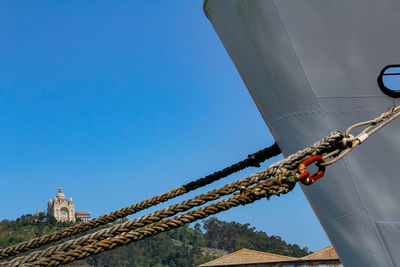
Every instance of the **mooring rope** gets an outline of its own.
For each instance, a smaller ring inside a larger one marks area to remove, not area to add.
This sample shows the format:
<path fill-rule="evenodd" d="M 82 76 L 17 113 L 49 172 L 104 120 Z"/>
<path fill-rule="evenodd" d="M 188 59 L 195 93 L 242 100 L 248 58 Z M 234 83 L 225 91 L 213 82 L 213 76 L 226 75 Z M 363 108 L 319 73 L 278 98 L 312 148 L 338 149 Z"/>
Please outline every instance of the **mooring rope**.
<path fill-rule="evenodd" d="M 259 167 L 262 162 L 280 154 L 281 152 L 277 144 L 275 143 L 271 146 L 263 149 L 255 153 L 251 154 L 245 159 L 221 170 L 191 182 L 162 194 L 132 205 L 99 217 L 89 221 L 80 223 L 76 225 L 59 230 L 53 233 L 44 235 L 0 250 L 0 259 L 4 259 L 35 248 L 72 236 L 109 223 L 133 214 L 161 203 L 182 195 L 219 180 L 232 174 L 248 167 Z"/>
<path fill-rule="evenodd" d="M 194 207 L 202 205 L 208 202 L 230 194 L 234 192 L 246 190 L 250 186 L 274 176 L 286 176 L 299 165 L 304 158 L 309 156 L 328 153 L 340 146 L 340 142 L 344 135 L 339 132 L 333 132 L 331 135 L 317 142 L 313 145 L 286 158 L 272 165 L 265 170 L 254 174 L 248 177 L 224 186 L 219 189 L 197 196 L 194 198 L 138 218 L 134 219 L 128 221 L 83 237 L 60 244 L 41 251 L 33 252 L 26 256 L 16 258 L 8 262 L 0 263 L 0 266 L 22 266 L 29 263 L 36 265 L 40 265 L 38 261 L 45 261 L 44 258 L 52 257 L 56 255 L 67 255 L 68 251 L 84 249 L 94 243 L 98 243 L 107 238 L 116 238 L 120 235 L 125 235 L 126 232 L 134 231 L 140 227 L 155 223 L 165 218 L 170 217 L 180 212 L 186 211 Z M 281 192 L 273 185 L 268 192 Z M 65 261 L 64 257 L 58 264 Z"/>
<path fill-rule="evenodd" d="M 41 251 L 33 252 L 26 256 L 19 257 L 6 262 L 1 262 L 0 266 L 55 266 L 93 255 L 170 230 L 240 205 L 245 205 L 265 197 L 277 196 L 290 192 L 299 181 L 309 185 L 321 177 L 320 172 L 323 174 L 324 165 L 332 164 L 344 156 L 370 136 L 400 116 L 400 107 L 395 107 L 374 120 L 356 124 L 350 127 L 345 133 L 335 132 L 309 147 L 273 164 L 265 170 L 207 193 L 168 207 L 144 216 L 121 223 L 88 235 L 53 246 Z M 187 190 L 193 190 L 208 183 L 208 179 L 221 179 L 208 176 L 181 187 Z M 317 160 L 320 164 L 318 173 L 308 177 L 306 166 Z M 233 193 L 232 196 L 193 211 L 189 210 Z M 365 125 L 370 125 L 355 137 L 351 136 L 349 131 Z M 156 201 L 147 200 L 151 203 L 145 204 L 151 206 L 167 200 L 157 199 L 162 195 L 155 197 Z M 333 161 L 324 164 L 324 158 L 336 157 Z M 187 212 L 169 219 L 165 219 L 175 215 L 180 212 Z M 255 160 L 250 157 L 249 159 L 253 164 Z M 299 172 L 293 172 L 297 167 Z"/>
<path fill-rule="evenodd" d="M 349 127 L 344 133 L 343 146 L 348 147 L 346 150 L 334 151 L 324 157 L 329 157 L 337 154 L 337 157 L 332 160 L 328 162 L 323 163 L 324 166 L 328 166 L 333 164 L 337 162 L 344 157 L 359 145 L 364 142 L 368 138 L 396 119 L 400 117 L 400 106 L 396 107 L 396 106 L 374 119 L 363 122 L 357 123 Z M 366 125 L 369 125 L 365 129 L 355 136 L 351 135 L 350 132 L 355 129 Z M 338 155 L 341 151 L 344 153 Z"/>
<path fill-rule="evenodd" d="M 235 194 L 231 197 L 198 209 L 194 211 L 190 211 L 182 215 L 177 216 L 171 219 L 164 220 L 149 226 L 129 231 L 114 237 L 91 243 L 85 246 L 63 252 L 56 251 L 47 257 L 39 258 L 35 262 L 19 265 L 22 266 L 57 266 L 61 264 L 66 264 L 75 260 L 82 259 L 92 255 L 95 255 L 107 250 L 111 250 L 120 246 L 124 246 L 136 241 L 162 233 L 185 225 L 210 216 L 237 206 L 252 203 L 257 200 L 275 195 L 285 194 L 291 191 L 297 181 L 294 175 L 292 179 L 282 178 L 274 178 L 257 184 L 250 188 L 246 189 L 240 193 Z"/>

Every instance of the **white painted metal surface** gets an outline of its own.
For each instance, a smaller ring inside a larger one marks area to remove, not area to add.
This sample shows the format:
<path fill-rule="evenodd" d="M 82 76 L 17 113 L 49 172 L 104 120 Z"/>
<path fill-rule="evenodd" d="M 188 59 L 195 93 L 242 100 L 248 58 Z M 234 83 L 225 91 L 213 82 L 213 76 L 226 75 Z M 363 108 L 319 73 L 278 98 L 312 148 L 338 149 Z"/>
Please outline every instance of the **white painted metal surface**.
<path fill-rule="evenodd" d="M 400 64 L 400 0 L 209 0 L 205 8 L 207 15 L 239 72 L 274 137 L 286 156 L 309 145 L 334 130 L 344 130 L 351 124 L 376 117 L 399 101 L 382 93 L 377 85 L 377 78 L 382 69 L 389 64 Z M 338 164 L 328 168 L 326 177 L 310 187 L 302 187 L 306 196 L 345 266 L 355 267 L 378 266 L 400 266 L 400 178 L 398 167 L 400 160 L 400 122 L 397 121 L 368 140 Z"/>

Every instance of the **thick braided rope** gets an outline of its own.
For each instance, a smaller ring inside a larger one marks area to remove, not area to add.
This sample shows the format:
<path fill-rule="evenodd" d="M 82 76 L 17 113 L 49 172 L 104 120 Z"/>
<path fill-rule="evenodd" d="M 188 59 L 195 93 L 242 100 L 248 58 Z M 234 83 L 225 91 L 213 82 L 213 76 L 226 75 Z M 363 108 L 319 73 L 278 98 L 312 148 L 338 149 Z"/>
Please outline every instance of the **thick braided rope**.
<path fill-rule="evenodd" d="M 93 255 L 98 254 L 104 251 L 127 245 L 132 242 L 138 241 L 147 237 L 154 236 L 162 232 L 168 231 L 185 225 L 240 205 L 245 205 L 265 197 L 269 198 L 271 196 L 289 193 L 294 187 L 297 181 L 295 177 L 292 181 L 286 181 L 285 179 L 273 178 L 246 189 L 240 193 L 236 193 L 231 197 L 198 209 L 194 211 L 190 211 L 182 215 L 177 216 L 171 219 L 164 220 L 155 224 L 124 233 L 112 238 L 109 238 L 98 242 L 96 241 L 83 247 L 79 247 L 70 251 L 62 252 L 56 252 L 48 257 L 44 258 L 40 258 L 29 264 L 23 264 L 20 266 L 56 266 L 67 263 Z"/>
<path fill-rule="evenodd" d="M 16 265 L 33 261 L 39 257 L 46 257 L 51 255 L 58 251 L 66 251 L 95 242 L 100 241 L 106 238 L 110 238 L 118 235 L 162 220 L 162 219 L 170 217 L 180 212 L 183 212 L 189 210 L 194 207 L 202 205 L 210 201 L 216 200 L 223 196 L 229 195 L 236 191 L 245 189 L 249 186 L 270 177 L 268 173 L 263 173 L 259 175 L 254 175 L 224 186 L 216 190 L 213 190 L 204 194 L 199 195 L 191 199 L 183 201 L 182 202 L 154 212 L 105 229 L 99 230 L 98 232 L 81 237 L 77 239 L 68 241 L 62 244 L 53 246 L 45 250 L 33 252 L 27 256 L 20 257 L 3 264 L 12 265 Z"/>
<path fill-rule="evenodd" d="M 217 190 L 213 190 L 207 193 L 194 198 L 155 212 L 151 214 L 105 229 L 78 239 L 69 241 L 42 251 L 34 252 L 27 256 L 14 259 L 11 261 L 0 264 L 0 266 L 17 266 L 21 264 L 31 262 L 41 257 L 48 257 L 58 251 L 66 251 L 108 238 L 114 237 L 123 233 L 129 231 L 157 222 L 163 219 L 184 211 L 188 210 L 196 206 L 202 205 L 207 202 L 243 189 L 262 180 L 281 174 L 287 170 L 294 170 L 304 157 L 317 154 L 326 153 L 336 148 L 337 141 L 343 137 L 341 133 L 336 132 L 316 143 L 312 146 L 301 151 L 281 161 L 270 166 L 267 170 L 251 175 L 251 176 L 224 186 Z"/>
<path fill-rule="evenodd" d="M 172 190 L 154 197 L 110 213 L 110 214 L 101 216 L 95 219 L 73 226 L 24 242 L 0 250 L 0 259 L 6 258 L 61 239 L 98 227 L 135 213 L 171 199 L 189 192 L 198 188 L 204 186 L 251 166 L 258 167 L 259 164 L 270 158 L 278 155 L 281 153 L 279 148 L 275 142 L 273 145 L 248 156 L 248 158 L 237 163 L 231 166 L 204 177 L 196 180 Z"/>

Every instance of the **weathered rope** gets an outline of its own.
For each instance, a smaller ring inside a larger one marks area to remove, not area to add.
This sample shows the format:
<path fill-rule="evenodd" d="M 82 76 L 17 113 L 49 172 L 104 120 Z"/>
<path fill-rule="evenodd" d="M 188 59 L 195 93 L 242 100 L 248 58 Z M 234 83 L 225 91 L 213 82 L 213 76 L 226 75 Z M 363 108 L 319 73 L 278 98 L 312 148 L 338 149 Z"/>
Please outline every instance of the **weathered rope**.
<path fill-rule="evenodd" d="M 272 165 L 266 170 L 252 175 L 246 178 L 224 186 L 219 189 L 211 191 L 207 193 L 194 198 L 155 212 L 145 216 L 125 222 L 89 235 L 54 246 L 42 251 L 33 252 L 27 256 L 17 258 L 8 262 L 0 263 L 0 266 L 20 266 L 26 263 L 31 263 L 40 258 L 49 257 L 55 253 L 65 253 L 68 251 L 85 247 L 90 244 L 98 242 L 107 238 L 113 238 L 123 234 L 128 231 L 133 231 L 138 228 L 157 222 L 163 219 L 174 215 L 180 212 L 186 211 L 196 206 L 202 205 L 209 201 L 215 200 L 239 190 L 244 190 L 249 186 L 274 176 L 287 175 L 290 170 L 294 170 L 304 158 L 312 155 L 328 153 L 340 146 L 340 141 L 344 135 L 338 132 L 334 132 L 329 136 L 316 143 L 310 147 L 296 153 L 279 162 Z"/>
<path fill-rule="evenodd" d="M 359 145 L 364 142 L 368 138 L 396 119 L 400 117 L 400 106 L 394 106 L 393 108 L 382 114 L 378 117 L 372 120 L 367 121 L 363 122 L 357 123 L 349 127 L 344 134 L 345 138 L 343 140 L 343 146 L 348 147 L 346 150 L 338 151 L 338 150 L 331 152 L 331 154 L 325 156 L 328 157 L 336 155 L 334 159 L 328 162 L 323 163 L 323 165 L 328 166 L 333 164 L 337 162 L 344 157 Z M 355 137 L 350 134 L 351 131 L 365 125 L 369 125 L 357 135 Z M 339 155 L 338 154 L 343 151 L 343 153 Z"/>
<path fill-rule="evenodd" d="M 52 254 L 45 258 L 40 258 L 29 264 L 23 264 L 19 266 L 57 266 L 61 264 L 65 264 L 75 260 L 80 259 L 122 246 L 127 245 L 132 242 L 156 235 L 162 232 L 168 231 L 172 229 L 177 228 L 196 221 L 240 205 L 245 205 L 265 197 L 269 198 L 271 196 L 289 193 L 294 187 L 297 181 L 295 177 L 290 177 L 293 178 L 289 180 L 278 178 L 274 178 L 255 185 L 246 189 L 240 193 L 235 194 L 231 197 L 198 209 L 194 211 L 190 211 L 182 215 L 177 216 L 171 219 L 164 220 L 150 226 L 141 228 L 121 234 L 115 237 L 106 239 L 98 242 L 94 242 L 86 246 L 77 248 L 66 252 L 60 252 L 56 251 Z"/>
<path fill-rule="evenodd" d="M 345 133 L 345 137 L 349 137 L 351 131 L 357 128 L 365 125 L 369 125 L 367 128 L 360 133 L 361 134 L 365 133 L 373 127 L 378 124 L 386 120 L 390 120 L 385 123 L 379 126 L 376 131 L 380 129 L 386 125 L 386 124 L 395 119 L 399 116 L 400 113 L 396 113 L 400 111 L 400 106 L 397 107 L 394 107 L 386 112 L 382 114 L 378 117 L 372 120 L 370 120 L 354 124 L 347 129 Z M 372 134 L 373 133 L 369 134 L 372 135 Z"/>
<path fill-rule="evenodd" d="M 233 173 L 240 171 L 248 167 L 259 167 L 259 164 L 272 157 L 279 155 L 281 152 L 277 144 L 275 142 L 273 145 L 250 155 L 245 159 L 231 166 L 204 177 L 196 180 L 172 190 L 154 197 L 110 213 L 89 221 L 85 222 L 48 234 L 0 250 L 0 260 L 41 246 L 53 242 L 75 235 L 120 219 L 156 205 L 204 186 L 228 176 Z"/>
<path fill-rule="evenodd" d="M 373 134 L 400 116 L 399 107 L 395 107 L 374 120 L 363 122 L 350 127 L 346 134 L 335 132 L 312 146 L 294 154 L 277 163 L 273 164 L 266 170 L 252 175 L 241 180 L 183 202 L 113 227 L 99 231 L 93 234 L 52 247 L 42 251 L 34 252 L 26 256 L 17 258 L 10 261 L 0 263 L 1 266 L 55 266 L 63 264 L 121 246 L 187 224 L 239 205 L 251 203 L 261 198 L 284 194 L 292 190 L 300 177 L 298 174 L 294 175 L 290 171 L 295 169 L 304 158 L 313 155 L 320 155 L 325 158 L 339 155 L 342 151 L 346 151 L 337 158 L 342 157 L 352 149 L 360 144 Z M 194 207 L 202 205 L 209 201 L 214 200 L 234 192 L 233 196 L 193 211 L 189 211 L 182 215 L 170 219 L 162 220 L 181 212 L 186 211 Z M 368 124 L 370 125 L 354 138 L 349 135 L 350 130 Z M 352 148 L 347 148 L 349 141 Z M 189 187 L 196 186 L 190 183 Z M 375 128 L 380 122 L 384 122 Z"/>

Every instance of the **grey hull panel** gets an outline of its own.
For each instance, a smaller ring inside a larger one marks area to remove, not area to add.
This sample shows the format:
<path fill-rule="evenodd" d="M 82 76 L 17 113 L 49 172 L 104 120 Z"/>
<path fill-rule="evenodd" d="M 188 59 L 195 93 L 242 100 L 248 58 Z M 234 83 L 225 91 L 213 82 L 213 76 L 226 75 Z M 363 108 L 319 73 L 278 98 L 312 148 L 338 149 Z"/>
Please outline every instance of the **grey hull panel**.
<path fill-rule="evenodd" d="M 309 145 L 334 130 L 344 130 L 353 123 L 373 118 L 400 101 L 385 95 L 379 90 L 376 80 L 382 68 L 390 64 L 400 64 L 400 34 L 396 34 L 400 25 L 400 1 L 396 0 L 274 0 L 209 0 L 206 9 L 209 18 L 245 83 L 269 128 L 286 156 Z M 400 176 L 397 170 L 397 163 L 400 156 L 400 122 L 395 122 L 362 145 L 347 158 L 328 169 L 327 177 L 310 187 L 303 187 L 303 191 L 345 266 L 399 266 L 400 246 L 395 246 L 400 235 L 400 193 Z"/>

